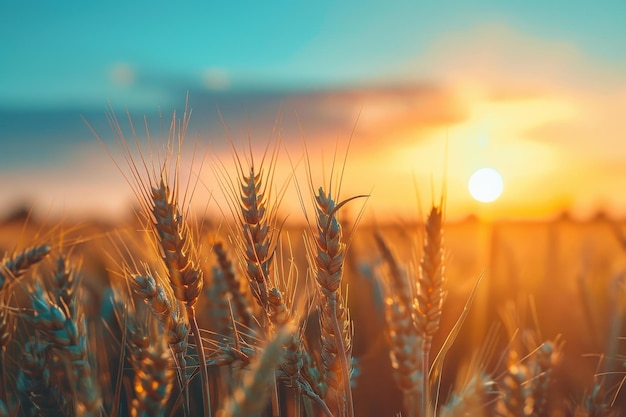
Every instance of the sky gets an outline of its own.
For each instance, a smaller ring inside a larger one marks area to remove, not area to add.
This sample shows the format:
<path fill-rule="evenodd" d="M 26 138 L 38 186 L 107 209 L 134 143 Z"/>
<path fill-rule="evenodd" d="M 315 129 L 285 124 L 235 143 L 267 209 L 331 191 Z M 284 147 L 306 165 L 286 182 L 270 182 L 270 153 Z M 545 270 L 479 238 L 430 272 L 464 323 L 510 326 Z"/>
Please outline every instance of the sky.
<path fill-rule="evenodd" d="M 626 186 L 626 31 L 624 2 L 383 1 L 251 2 L 111 2 L 2 2 L 0 11 L 0 91 L 0 180 L 3 184 L 0 211 L 25 203 L 50 212 L 68 215 L 77 212 L 105 216 L 120 212 L 133 197 L 115 162 L 120 159 L 105 112 L 113 110 L 122 121 L 129 115 L 139 127 L 146 116 L 151 134 L 159 136 L 175 109 L 179 117 L 187 105 L 192 111 L 188 142 L 197 142 L 195 156 L 205 160 L 198 201 L 221 193 L 217 174 L 222 163 L 233 160 L 229 139 L 243 148 L 249 135 L 256 150 L 263 150 L 278 119 L 282 149 L 277 165 L 277 182 L 287 181 L 294 169 L 301 170 L 305 142 L 314 175 L 329 174 L 335 149 L 339 166 L 348 147 L 341 195 L 370 194 L 366 211 L 377 220 L 415 217 L 418 198 L 426 203 L 445 186 L 448 214 L 458 218 L 473 213 L 486 218 L 546 218 L 566 210 L 581 218 L 602 210 L 616 217 L 626 217 L 626 196 L 619 192 Z M 472 172 L 487 165 L 502 172 L 505 193 L 490 205 L 473 201 L 465 187 Z M 297 198 L 287 197 L 283 203 L 286 211 L 298 210 Z M 87 125 L 105 142 L 105 151 Z M 216 196 L 212 206 L 225 206 Z"/>

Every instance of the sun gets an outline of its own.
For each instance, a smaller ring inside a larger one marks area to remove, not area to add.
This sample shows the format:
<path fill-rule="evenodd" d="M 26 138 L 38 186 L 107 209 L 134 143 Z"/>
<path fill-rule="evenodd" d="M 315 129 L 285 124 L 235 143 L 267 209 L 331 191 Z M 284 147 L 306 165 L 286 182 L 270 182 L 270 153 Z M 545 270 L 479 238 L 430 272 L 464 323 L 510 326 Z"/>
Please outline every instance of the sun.
<path fill-rule="evenodd" d="M 499 198 L 503 190 L 503 179 L 500 173 L 496 170 L 492 168 L 481 168 L 473 173 L 470 178 L 468 184 L 468 188 L 470 193 L 475 200 L 486 203 L 492 202 Z"/>

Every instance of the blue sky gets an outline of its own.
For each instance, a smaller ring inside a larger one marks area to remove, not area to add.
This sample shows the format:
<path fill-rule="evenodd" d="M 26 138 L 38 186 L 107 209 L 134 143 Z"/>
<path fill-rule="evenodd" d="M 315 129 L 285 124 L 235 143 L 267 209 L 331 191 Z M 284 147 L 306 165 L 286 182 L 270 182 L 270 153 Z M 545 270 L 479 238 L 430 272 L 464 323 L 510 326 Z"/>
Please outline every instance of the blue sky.
<path fill-rule="evenodd" d="M 219 2 L 130 2 L 114 0 L 105 2 L 66 1 L 62 2 L 3 2 L 0 8 L 0 56 L 0 107 L 100 106 L 107 100 L 131 106 L 164 105 L 173 98 L 167 84 L 177 83 L 191 91 L 197 87 L 299 89 L 349 85 L 383 81 L 394 82 L 408 61 L 415 59 L 446 33 L 457 32 L 489 22 L 500 22 L 537 37 L 565 41 L 602 60 L 623 62 L 626 58 L 626 27 L 623 23 L 626 12 L 625 2 L 541 1 L 515 2 L 492 1 L 456 2 L 413 1 Z M 414 68 L 415 76 L 420 76 L 420 68 Z"/>

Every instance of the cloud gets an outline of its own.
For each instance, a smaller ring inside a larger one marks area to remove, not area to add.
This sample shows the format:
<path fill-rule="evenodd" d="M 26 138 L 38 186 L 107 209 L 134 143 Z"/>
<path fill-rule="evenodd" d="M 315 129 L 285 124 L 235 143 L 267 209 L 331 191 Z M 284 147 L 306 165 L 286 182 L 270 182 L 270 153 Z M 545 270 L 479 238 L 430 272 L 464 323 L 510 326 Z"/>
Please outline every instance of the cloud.
<path fill-rule="evenodd" d="M 207 68 L 204 72 L 202 77 L 203 83 L 207 89 L 212 90 L 225 90 L 229 88 L 231 83 L 229 75 L 227 71 L 223 69 L 217 68 Z"/>
<path fill-rule="evenodd" d="M 135 71 L 133 67 L 130 63 L 124 62 L 118 62 L 110 66 L 109 72 L 109 76 L 114 85 L 122 87 L 126 87 L 130 86 L 134 83 L 136 76 Z"/>

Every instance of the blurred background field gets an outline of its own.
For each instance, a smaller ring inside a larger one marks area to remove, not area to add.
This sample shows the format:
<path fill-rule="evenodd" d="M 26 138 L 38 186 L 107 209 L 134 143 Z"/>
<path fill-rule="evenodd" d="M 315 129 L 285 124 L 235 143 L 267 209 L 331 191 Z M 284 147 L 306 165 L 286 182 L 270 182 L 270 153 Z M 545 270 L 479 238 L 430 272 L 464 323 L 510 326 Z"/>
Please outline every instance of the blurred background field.
<path fill-rule="evenodd" d="M 624 406 L 620 385 L 625 372 L 623 359 L 626 352 L 622 338 L 625 303 L 624 277 L 626 264 L 622 231 L 624 224 L 600 215 L 587 221 L 575 221 L 565 214 L 553 220 L 538 222 L 486 222 L 473 218 L 448 223 L 444 226 L 446 254 L 446 292 L 441 329 L 435 338 L 435 351 L 439 348 L 461 312 L 478 277 L 484 275 L 469 316 L 445 361 L 440 396 L 444 404 L 456 384 L 465 378 L 470 361 L 483 354 L 483 368 L 495 376 L 504 375 L 507 365 L 506 349 L 527 339 L 538 346 L 545 340 L 560 340 L 565 342 L 561 357 L 552 371 L 549 392 L 552 416 L 572 415 L 573 409 L 589 394 L 598 378 L 602 378 L 608 396 L 619 406 Z M 353 352 L 358 364 L 354 393 L 356 415 L 394 415 L 401 403 L 401 393 L 393 381 L 384 321 L 384 298 L 378 273 L 382 260 L 373 238 L 374 233 L 382 233 L 403 262 L 422 255 L 418 248 L 422 234 L 421 226 L 412 222 L 376 226 L 361 225 L 355 230 L 345 229 L 350 241 L 345 276 L 349 291 L 349 306 L 355 327 Z M 106 319 L 108 286 L 120 279 L 114 271 L 119 270 L 121 241 L 132 246 L 146 234 L 128 222 L 113 223 L 95 222 L 47 222 L 22 212 L 5 221 L 0 229 L 1 249 L 6 253 L 29 242 L 46 240 L 61 247 L 72 248 L 73 255 L 81 257 L 85 306 L 94 324 Z M 306 264 L 302 227 L 287 227 L 282 233 L 284 245 L 288 241 L 300 280 L 305 276 Z M 225 225 L 218 232 L 208 219 L 205 232 L 197 238 L 207 249 L 217 239 L 227 242 L 229 232 Z M 209 297 L 200 299 L 199 318 L 205 329 L 214 329 L 215 319 Z M 308 332 L 317 332 L 315 320 L 311 318 Z M 204 269 L 216 262 L 208 256 Z M 517 332 L 512 334 L 506 324 L 511 324 Z M 612 375 L 599 377 L 607 371 Z M 228 250 L 234 256 L 232 245 Z M 210 279 L 206 291 L 210 292 Z"/>

